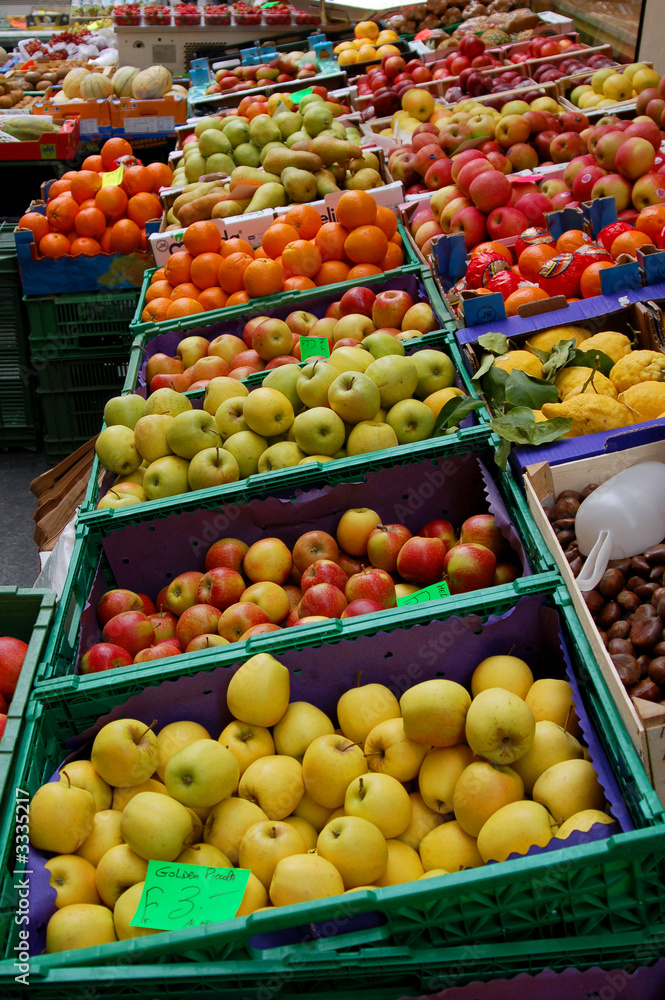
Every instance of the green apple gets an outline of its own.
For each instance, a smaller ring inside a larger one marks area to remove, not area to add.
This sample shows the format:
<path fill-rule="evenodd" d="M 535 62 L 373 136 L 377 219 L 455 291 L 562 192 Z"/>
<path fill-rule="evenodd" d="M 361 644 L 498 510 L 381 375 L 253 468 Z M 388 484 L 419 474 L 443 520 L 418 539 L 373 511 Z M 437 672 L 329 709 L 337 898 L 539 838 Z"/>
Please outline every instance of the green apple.
<path fill-rule="evenodd" d="M 570 759 L 554 764 L 541 774 L 534 784 L 532 792 L 533 800 L 543 805 L 554 818 L 555 822 L 560 825 L 576 813 L 589 809 L 603 810 L 605 802 L 605 793 L 599 782 L 594 766 L 590 761 L 583 759 Z"/>
<path fill-rule="evenodd" d="M 309 455 L 322 454 L 332 456 L 343 446 L 346 434 L 343 419 L 334 410 L 324 406 L 317 406 L 302 413 L 297 416 L 294 423 L 294 431 L 297 445 L 303 453 Z M 339 378 L 345 378 L 342 374 Z"/>
<path fill-rule="evenodd" d="M 411 398 L 416 388 L 418 381 L 418 371 L 413 359 L 394 355 L 377 358 L 368 368 L 365 374 L 375 382 L 379 389 L 381 406 L 389 408 L 401 400 Z"/>
<path fill-rule="evenodd" d="M 95 452 L 101 464 L 116 475 L 127 475 L 137 470 L 143 460 L 136 447 L 133 430 L 122 424 L 115 424 L 102 430 L 97 439 L 95 446 Z"/>
<path fill-rule="evenodd" d="M 250 429 L 245 420 L 243 415 L 244 403 L 247 396 L 233 396 L 223 401 L 219 406 L 214 415 L 216 425 L 223 442 L 233 434 Z"/>
<path fill-rule="evenodd" d="M 160 458 L 173 453 L 167 442 L 167 432 L 174 418 L 168 414 L 160 414 L 154 413 L 147 416 L 142 416 L 138 421 L 134 429 L 135 444 L 143 460 L 150 463 Z"/>
<path fill-rule="evenodd" d="M 317 462 L 323 463 L 333 461 L 335 460 L 335 456 L 313 455 L 311 456 L 307 456 L 299 461 L 298 465 L 302 465 L 311 464 Z M 337 452 L 337 457 L 343 457 L 338 454 Z"/>
<path fill-rule="evenodd" d="M 125 494 L 119 494 L 112 488 L 101 498 L 97 504 L 97 509 L 123 509 L 144 502 L 136 496 Z"/>
<path fill-rule="evenodd" d="M 242 431 L 230 436 L 224 443 L 224 449 L 234 456 L 238 464 L 240 477 L 242 479 L 254 474 L 258 471 L 259 458 L 268 448 L 267 440 L 252 431 Z"/>
<path fill-rule="evenodd" d="M 375 360 L 388 355 L 397 355 L 404 356 L 405 352 L 403 344 L 395 337 L 387 333 L 377 332 L 371 334 L 364 339 L 360 345 L 362 349 L 368 351 Z"/>
<path fill-rule="evenodd" d="M 73 786 L 86 789 L 91 792 L 95 800 L 96 811 L 102 811 L 110 809 L 112 798 L 112 790 L 108 783 L 101 778 L 89 760 L 76 760 L 68 763 L 65 768 L 66 774 L 61 773 L 59 778 L 60 782 L 69 783 Z"/>
<path fill-rule="evenodd" d="M 311 408 L 328 405 L 328 389 L 339 374 L 338 370 L 327 362 L 323 361 L 316 361 L 301 368 L 297 382 L 297 393 L 306 407 Z"/>
<path fill-rule="evenodd" d="M 144 478 L 144 490 L 149 500 L 165 498 L 189 491 L 188 479 L 189 461 L 174 455 L 168 455 L 151 463 L 147 469 Z"/>
<path fill-rule="evenodd" d="M 186 846 L 193 842 L 194 827 L 192 815 L 186 807 L 169 796 L 152 792 L 142 792 L 132 798 L 123 811 L 121 821 L 121 833 L 127 845 L 142 858 L 147 860 L 174 861 Z"/>
<path fill-rule="evenodd" d="M 191 490 L 207 489 L 238 481 L 240 477 L 238 463 L 231 453 L 220 447 L 205 448 L 196 454 L 190 462 L 188 472 L 188 482 Z"/>
<path fill-rule="evenodd" d="M 346 444 L 346 452 L 350 456 L 396 447 L 399 443 L 395 432 L 389 424 L 376 420 L 366 420 L 355 425 L 348 436 Z"/>
<path fill-rule="evenodd" d="M 156 769 L 157 776 L 163 781 L 167 764 L 173 755 L 181 749 L 198 740 L 210 738 L 208 731 L 198 723 L 186 720 L 166 724 L 157 735 L 157 739 L 159 750 L 159 762 Z"/>
<path fill-rule="evenodd" d="M 345 423 L 356 424 L 363 420 L 371 420 L 375 418 L 381 406 L 380 392 L 375 381 L 367 375 L 357 371 L 345 371 L 338 376 L 328 390 L 328 399 L 329 405 L 341 418 Z"/>
<path fill-rule="evenodd" d="M 165 771 L 164 781 L 169 795 L 184 805 L 194 809 L 210 807 L 231 796 L 237 789 L 239 777 L 239 765 L 231 751 L 214 739 L 201 739 L 183 748 L 171 757 Z"/>
<path fill-rule="evenodd" d="M 121 424 L 132 429 L 144 412 L 146 401 L 142 396 L 132 393 L 110 398 L 105 405 L 103 415 L 106 426 Z"/>
<path fill-rule="evenodd" d="M 401 783 L 388 774 L 370 773 L 358 777 L 349 784 L 345 794 L 344 809 L 347 816 L 358 816 L 375 824 L 386 839 L 396 837 L 405 831 L 411 820 L 411 804 L 408 793 Z"/>
<path fill-rule="evenodd" d="M 90 862 L 79 856 L 72 854 L 51 857 L 44 867 L 50 874 L 50 885 L 56 892 L 55 906 L 58 909 L 79 903 L 100 904 L 101 900 L 95 886 L 95 868 Z"/>
<path fill-rule="evenodd" d="M 89 790 L 69 784 L 65 782 L 50 782 L 40 787 L 33 797 L 30 804 L 29 831 L 30 842 L 34 848 L 57 854 L 70 854 L 77 850 L 84 842 L 92 831 L 95 813 L 95 798 Z"/>
<path fill-rule="evenodd" d="M 409 357 L 415 365 L 418 373 L 418 382 L 414 394 L 418 399 L 423 400 L 428 396 L 440 389 L 454 386 L 455 370 L 451 359 L 441 351 L 427 349 L 422 351 L 417 351 Z"/>
<path fill-rule="evenodd" d="M 258 804 L 271 820 L 281 820 L 290 815 L 297 806 L 304 793 L 303 774 L 302 764 L 293 757 L 275 754 L 262 757 L 250 764 L 240 779 L 238 786 L 238 797 L 247 799 Z"/>
<path fill-rule="evenodd" d="M 204 410 L 188 410 L 177 415 L 169 427 L 167 433 L 167 442 L 172 451 L 178 456 L 184 459 L 192 459 L 194 455 L 203 450 L 220 444 L 220 438 L 214 418 Z"/>
<path fill-rule="evenodd" d="M 305 454 L 295 442 L 289 441 L 282 441 L 268 447 L 261 456 L 258 462 L 258 472 L 263 473 L 292 467 L 298 464 Z"/>
<path fill-rule="evenodd" d="M 148 779 L 155 770 L 159 761 L 159 747 L 156 735 L 140 720 L 124 718 L 113 721 L 105 725 L 96 736 L 91 751 L 91 761 L 96 771 L 110 786 L 124 786 L 137 785 Z"/>
<path fill-rule="evenodd" d="M 279 390 L 290 402 L 296 415 L 304 409 L 304 404 L 300 398 L 297 391 L 297 383 L 301 370 L 297 364 L 295 365 L 283 365 L 273 369 L 268 372 L 262 383 L 263 387 Z"/>
<path fill-rule="evenodd" d="M 474 760 L 473 752 L 465 744 L 442 747 L 434 747 L 428 751 L 422 763 L 418 778 L 419 790 L 425 804 L 428 808 L 444 816 L 453 812 L 453 797 L 456 784 L 463 772 Z"/>
<path fill-rule="evenodd" d="M 269 729 L 233 720 L 222 732 L 219 737 L 220 744 L 230 751 L 237 760 L 241 776 L 252 762 L 263 756 L 273 755 L 275 751 L 275 745 Z"/>
<path fill-rule="evenodd" d="M 364 744 L 371 730 L 382 721 L 400 717 L 399 703 L 390 689 L 378 683 L 352 687 L 342 695 L 337 704 L 337 719 L 344 735 L 355 743 Z"/>
<path fill-rule="evenodd" d="M 372 357 L 368 351 L 362 351 L 355 347 L 347 346 L 338 347 L 334 348 L 327 363 L 336 368 L 339 373 L 350 371 L 365 372 L 367 367 L 372 363 Z"/>
<path fill-rule="evenodd" d="M 427 439 L 431 436 L 434 428 L 435 418 L 430 408 L 422 400 L 412 399 L 403 399 L 390 408 L 386 417 L 386 423 L 393 428 L 397 437 L 399 444 L 407 444 Z"/>
<path fill-rule="evenodd" d="M 488 688 L 478 694 L 473 700 L 466 716 L 465 737 L 468 744 L 477 755 L 495 764 L 509 765 L 527 753 L 531 746 L 535 735 L 535 720 L 534 715 L 528 704 L 512 692 L 502 688 Z"/>
<path fill-rule="evenodd" d="M 526 792 L 531 795 L 536 781 L 548 768 L 565 760 L 583 758 L 583 747 L 574 736 L 555 723 L 548 720 L 536 721 L 534 738 L 529 751 L 512 765 L 512 769 L 522 778 Z"/>
<path fill-rule="evenodd" d="M 429 746 L 405 736 L 404 721 L 400 716 L 395 718 L 387 718 L 375 725 L 368 735 L 364 747 L 370 770 L 389 774 L 403 782 L 410 781 L 417 777 L 424 758 L 429 750 Z"/>
<path fill-rule="evenodd" d="M 206 117 L 201 119 L 196 123 L 195 130 L 195 135 L 199 138 L 207 129 L 214 129 L 221 130 L 223 126 L 229 119 L 222 119 L 214 117 Z"/>
<path fill-rule="evenodd" d="M 249 391 L 245 385 L 236 379 L 232 379 L 225 376 L 220 376 L 210 380 L 206 387 L 203 408 L 209 413 L 214 416 L 221 403 L 232 397 L 247 396 Z"/>
<path fill-rule="evenodd" d="M 252 431 L 264 437 L 269 437 L 286 432 L 293 422 L 294 416 L 293 408 L 285 395 L 277 389 L 266 388 L 262 386 L 250 392 L 245 401 L 243 413 L 245 420 Z"/>
<path fill-rule="evenodd" d="M 309 746 L 304 754 L 302 772 L 306 790 L 314 801 L 327 808 L 336 809 L 343 805 L 345 794 L 350 782 L 367 772 L 368 764 L 362 748 L 342 735 L 334 733 L 319 736 Z"/>
<path fill-rule="evenodd" d="M 168 387 L 164 387 L 159 389 L 148 397 L 145 407 L 144 415 L 148 415 L 154 413 L 167 413 L 174 417 L 178 414 L 192 409 L 192 404 L 187 396 Z"/>
<path fill-rule="evenodd" d="M 344 892 L 344 884 L 341 876 L 333 864 L 314 853 L 308 853 L 289 856 L 280 860 L 275 867 L 270 885 L 270 899 L 274 906 L 286 906 L 339 895 Z"/>

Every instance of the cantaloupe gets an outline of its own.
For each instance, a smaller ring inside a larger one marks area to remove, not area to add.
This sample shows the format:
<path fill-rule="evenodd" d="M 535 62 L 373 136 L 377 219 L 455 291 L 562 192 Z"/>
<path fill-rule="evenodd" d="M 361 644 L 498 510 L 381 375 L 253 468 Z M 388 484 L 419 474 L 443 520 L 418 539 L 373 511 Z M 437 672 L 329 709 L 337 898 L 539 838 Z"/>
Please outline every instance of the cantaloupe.
<path fill-rule="evenodd" d="M 88 70 L 82 67 L 77 67 L 69 71 L 65 77 L 62 84 L 63 90 L 69 100 L 80 96 L 80 88 L 82 80 L 91 74 Z"/>
<path fill-rule="evenodd" d="M 116 96 L 121 97 L 132 97 L 132 84 L 134 79 L 139 72 L 138 68 L 131 66 L 125 66 L 118 69 L 113 76 L 112 80 L 113 88 Z"/>
<path fill-rule="evenodd" d="M 109 97 L 113 94 L 113 85 L 111 79 L 101 73 L 91 73 L 82 79 L 80 85 L 80 96 L 85 100 L 92 100 L 103 99 Z"/>
<path fill-rule="evenodd" d="M 138 73 L 134 78 L 132 84 L 132 96 L 139 100 L 159 98 L 163 97 L 172 87 L 172 74 L 164 67 L 160 65 L 154 65 Z"/>

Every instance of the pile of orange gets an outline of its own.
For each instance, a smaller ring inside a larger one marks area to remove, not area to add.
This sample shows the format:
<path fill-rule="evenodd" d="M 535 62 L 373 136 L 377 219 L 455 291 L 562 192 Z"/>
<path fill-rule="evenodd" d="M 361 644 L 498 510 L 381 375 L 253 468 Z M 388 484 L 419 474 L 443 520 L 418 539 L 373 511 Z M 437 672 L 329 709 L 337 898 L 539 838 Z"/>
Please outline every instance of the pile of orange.
<path fill-rule="evenodd" d="M 165 266 L 154 272 L 142 316 L 143 320 L 157 322 L 245 303 L 250 300 L 292 290 L 305 290 L 350 280 L 360 280 L 401 266 L 404 260 L 395 212 L 377 204 L 373 197 L 365 191 L 345 191 L 336 206 L 337 222 L 323 223 L 319 213 L 313 206 L 304 204 L 292 207 L 267 229 L 258 248 L 239 238 L 223 241 L 215 221 L 196 222 L 186 229 L 183 238 L 185 250 L 171 254 Z"/>
<path fill-rule="evenodd" d="M 102 175 L 113 171 L 119 158 L 133 156 L 132 146 L 125 139 L 118 137 L 106 141 L 99 154 L 87 157 L 79 171 L 69 171 L 50 185 L 45 215 L 35 211 L 23 214 L 17 228 L 32 230 L 38 256 L 56 259 L 66 256 L 94 256 L 98 254 L 127 254 L 148 249 L 146 226 L 148 221 L 161 219 L 162 207 L 157 192 L 171 183 L 172 171 L 168 165 L 158 162 L 127 166 L 119 185 L 102 185 Z"/>

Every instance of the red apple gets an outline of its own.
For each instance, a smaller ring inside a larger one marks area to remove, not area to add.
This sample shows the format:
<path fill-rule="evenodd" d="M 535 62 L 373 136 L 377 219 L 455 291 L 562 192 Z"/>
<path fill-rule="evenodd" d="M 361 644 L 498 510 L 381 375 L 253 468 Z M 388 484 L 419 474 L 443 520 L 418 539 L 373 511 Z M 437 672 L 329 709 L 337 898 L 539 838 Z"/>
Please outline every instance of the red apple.
<path fill-rule="evenodd" d="M 346 574 L 337 562 L 327 559 L 321 559 L 309 565 L 302 574 L 301 581 L 301 591 L 300 598 L 311 586 L 322 583 L 328 583 L 333 585 L 343 592 L 346 586 L 347 578 Z"/>
<path fill-rule="evenodd" d="M 235 538 L 226 538 L 216 541 L 208 550 L 205 561 L 206 572 L 215 567 L 226 567 L 237 572 L 241 570 L 244 558 L 249 546 L 244 542 Z"/>
<path fill-rule="evenodd" d="M 475 159 L 468 162 L 460 169 L 455 182 L 464 195 L 468 196 L 471 183 L 476 176 L 484 172 L 491 173 L 492 181 L 497 173 L 487 158 L 483 157 L 482 159 Z"/>
<path fill-rule="evenodd" d="M 250 602 L 243 602 L 232 605 L 223 612 L 218 621 L 217 630 L 219 634 L 230 642 L 239 641 L 248 629 L 256 625 L 270 623 L 270 617 L 267 612 L 257 605 Z"/>
<path fill-rule="evenodd" d="M 507 547 L 507 543 L 500 529 L 496 526 L 494 516 L 488 513 L 474 515 L 465 520 L 461 527 L 460 536 L 460 543 L 475 543 L 480 544 L 491 550 L 497 557 L 503 554 Z"/>
<path fill-rule="evenodd" d="M 370 567 L 370 561 L 365 557 L 357 557 L 340 550 L 338 562 L 340 566 L 345 572 L 347 579 L 356 574 L 361 572 L 365 569 Z"/>
<path fill-rule="evenodd" d="M 529 226 L 529 221 L 524 213 L 513 206 L 505 206 L 493 210 L 487 221 L 487 227 L 491 240 L 497 240 L 506 239 L 511 236 L 517 236 Z"/>
<path fill-rule="evenodd" d="M 619 148 L 616 154 L 616 171 L 628 180 L 634 181 L 649 173 L 653 168 L 655 160 L 655 150 L 650 141 L 639 136 L 627 137 L 624 142 Z"/>
<path fill-rule="evenodd" d="M 373 306 L 376 296 L 374 292 L 371 288 L 364 286 L 357 286 L 347 290 L 342 296 L 339 303 L 340 313 L 340 318 L 347 315 L 354 314 L 360 314 L 368 317 L 372 317 L 372 312 Z"/>
<path fill-rule="evenodd" d="M 436 519 L 426 523 L 417 534 L 420 536 L 430 538 L 439 538 L 445 545 L 447 550 L 457 543 L 457 539 L 454 527 L 448 520 L 442 519 Z"/>
<path fill-rule="evenodd" d="M 496 564 L 496 555 L 482 544 L 458 544 L 449 551 L 445 558 L 445 568 L 451 594 L 464 593 L 491 586 L 493 581 Z"/>
<path fill-rule="evenodd" d="M 387 289 L 376 296 L 369 315 L 377 328 L 388 327 L 394 327 L 401 329 L 402 320 L 414 303 L 410 294 L 403 290 L 397 289 Z"/>
<path fill-rule="evenodd" d="M 243 576 L 238 572 L 227 567 L 218 566 L 211 569 L 200 579 L 196 595 L 197 604 L 210 605 L 222 611 L 233 604 L 238 603 L 242 594 L 246 588 Z"/>
<path fill-rule="evenodd" d="M 495 171 L 484 171 L 473 178 L 469 186 L 469 195 L 478 210 L 488 214 L 494 209 L 507 205 L 510 200 L 512 192 L 512 186 L 505 174 Z"/>
<path fill-rule="evenodd" d="M 599 166 L 587 166 L 578 172 L 573 182 L 572 193 L 575 199 L 581 202 L 589 200 L 595 183 L 607 174 L 606 170 Z"/>
<path fill-rule="evenodd" d="M 159 374 L 176 374 L 184 372 L 185 366 L 181 360 L 162 353 L 158 352 L 147 359 L 145 376 L 147 385 L 151 385 L 153 378 Z"/>
<path fill-rule="evenodd" d="M 293 549 L 293 564 L 302 574 L 308 566 L 320 559 L 327 559 L 338 562 L 339 550 L 336 540 L 329 533 L 314 530 L 301 535 L 296 542 Z"/>
<path fill-rule="evenodd" d="M 463 232 L 465 243 L 465 248 L 469 250 L 486 239 L 486 217 L 480 209 L 472 206 L 468 206 L 457 211 L 450 222 L 450 234 Z"/>
<path fill-rule="evenodd" d="M 586 145 L 584 141 L 577 132 L 568 131 L 556 136 L 550 143 L 550 157 L 556 163 L 568 162 L 576 156 L 583 155 L 586 151 Z"/>
<path fill-rule="evenodd" d="M 378 602 L 384 608 L 396 607 L 395 583 L 389 573 L 382 569 L 371 567 L 362 570 L 349 578 L 345 590 L 346 601 L 350 604 L 359 599 L 370 599 Z"/>
<path fill-rule="evenodd" d="M 139 611 L 125 611 L 110 619 L 103 628 L 102 635 L 105 642 L 120 646 L 134 657 L 140 650 L 154 644 L 155 638 L 153 627 L 146 615 Z"/>
<path fill-rule="evenodd" d="M 479 160 L 486 159 L 483 152 L 478 149 L 469 149 L 457 154 L 452 161 L 451 172 L 453 184 L 457 182 L 457 178 L 462 167 L 467 163 L 477 159 Z M 497 143 L 493 143 L 497 150 L 500 148 Z"/>
<path fill-rule="evenodd" d="M 196 636 L 211 632 L 217 632 L 220 615 L 220 609 L 209 604 L 199 603 L 185 610 L 179 619 L 176 629 L 176 637 L 185 648 Z"/>
<path fill-rule="evenodd" d="M 153 628 L 155 636 L 155 642 L 171 638 L 175 638 L 176 634 L 177 616 L 168 611 L 153 612 L 147 616 Z"/>
<path fill-rule="evenodd" d="M 152 646 L 139 651 L 134 658 L 133 663 L 150 662 L 156 660 L 180 655 L 183 651 L 180 643 L 176 644 L 176 640 L 164 640 Z"/>
<path fill-rule="evenodd" d="M 391 524 L 385 525 L 381 524 L 374 528 L 370 534 L 367 545 L 367 552 L 371 565 L 391 573 L 395 572 L 397 567 L 397 557 L 402 547 L 412 536 L 410 530 L 401 524 Z"/>
<path fill-rule="evenodd" d="M 379 611 L 385 610 L 384 606 L 375 600 L 369 599 L 358 599 L 348 604 L 341 616 L 342 619 L 358 616 Z"/>
<path fill-rule="evenodd" d="M 348 602 L 343 591 L 331 583 L 314 583 L 305 591 L 297 610 L 299 618 L 315 615 L 320 615 L 330 618 L 339 618 L 346 607 Z"/>
<path fill-rule="evenodd" d="M 132 656 L 121 646 L 110 643 L 96 643 L 81 657 L 80 666 L 81 673 L 86 674 L 104 671 L 118 667 L 130 665 L 133 661 Z"/>
<path fill-rule="evenodd" d="M 424 176 L 425 185 L 430 190 L 438 190 L 448 185 L 451 180 L 451 162 L 447 157 L 443 156 L 433 161 L 427 170 Z"/>
<path fill-rule="evenodd" d="M 515 203 L 515 209 L 524 213 L 530 226 L 546 227 L 546 214 L 552 211 L 552 202 L 548 197 L 542 194 L 526 194 Z"/>
<path fill-rule="evenodd" d="M 446 547 L 440 538 L 433 538 L 421 536 L 414 536 L 406 542 L 399 552 L 397 559 L 397 572 L 406 582 L 413 583 L 420 587 L 426 587 L 442 579 Z"/>
<path fill-rule="evenodd" d="M 253 626 L 249 629 L 240 637 L 240 641 L 244 641 L 253 636 L 275 631 L 280 630 L 282 626 L 268 622 Z"/>
<path fill-rule="evenodd" d="M 139 595 L 134 592 L 124 589 L 115 589 L 105 593 L 100 599 L 97 608 L 97 622 L 103 628 L 107 622 L 120 613 L 133 610 L 144 611 L 144 605 Z"/>

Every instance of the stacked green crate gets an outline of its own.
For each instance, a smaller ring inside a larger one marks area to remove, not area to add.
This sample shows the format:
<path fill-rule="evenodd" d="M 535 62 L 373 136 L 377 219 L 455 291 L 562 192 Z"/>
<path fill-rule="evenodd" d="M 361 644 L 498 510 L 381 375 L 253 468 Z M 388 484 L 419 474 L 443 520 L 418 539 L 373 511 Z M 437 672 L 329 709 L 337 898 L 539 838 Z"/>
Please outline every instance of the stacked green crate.
<path fill-rule="evenodd" d="M 15 447 L 36 449 L 39 431 L 34 389 L 34 378 L 29 362 L 26 316 L 22 301 L 21 286 L 12 227 L 9 223 L 0 224 L 0 448 Z"/>

